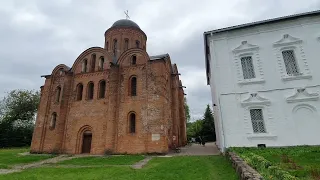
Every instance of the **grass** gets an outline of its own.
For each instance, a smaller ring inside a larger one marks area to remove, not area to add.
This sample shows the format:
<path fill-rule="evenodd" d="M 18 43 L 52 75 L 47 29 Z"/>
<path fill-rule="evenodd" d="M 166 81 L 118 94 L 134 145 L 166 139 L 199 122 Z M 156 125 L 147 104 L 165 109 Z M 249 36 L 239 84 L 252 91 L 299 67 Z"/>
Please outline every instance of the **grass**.
<path fill-rule="evenodd" d="M 241 156 L 250 159 L 251 153 L 258 155 L 262 157 L 268 161 L 274 166 L 276 166 L 286 171 L 291 175 L 296 177 L 300 179 L 320 179 L 320 147 L 304 146 L 296 146 L 298 147 L 278 148 L 233 148 L 231 149 Z"/>
<path fill-rule="evenodd" d="M 103 165 L 130 165 L 135 163 L 144 159 L 145 157 L 141 155 L 134 155 L 130 156 L 114 156 L 96 157 L 87 157 L 77 158 L 60 162 L 59 164 L 70 165 L 96 165 L 94 166 Z"/>
<path fill-rule="evenodd" d="M 27 152 L 30 150 L 27 148 L 20 148 L 18 149 L 0 149 L 0 169 L 4 169 L 11 168 L 11 166 L 19 164 L 24 164 L 42 160 L 50 158 L 54 157 L 51 155 L 28 155 L 22 156 L 24 155 L 19 155 L 19 153 Z"/>
<path fill-rule="evenodd" d="M 14 180 L 18 179 L 31 180 L 57 180 L 61 179 L 88 180 L 106 179 L 115 180 L 128 180 L 126 179 L 135 180 L 164 180 L 162 179 L 171 180 L 181 179 L 188 180 L 234 180 L 238 179 L 236 174 L 229 161 L 224 156 L 185 156 L 183 157 L 153 158 L 144 168 L 135 170 L 129 166 L 119 167 L 115 167 L 111 166 L 107 167 L 83 168 L 73 168 L 51 167 L 44 167 L 24 170 L 22 172 L 4 175 L 0 175 L 0 180 Z M 88 159 L 82 158 L 77 161 L 72 161 L 83 165 L 88 165 L 88 162 L 93 163 L 93 162 L 102 163 L 106 161 L 105 159 L 99 161 L 99 158 L 93 159 Z M 119 163 L 128 162 L 118 158 Z M 128 160 L 132 158 L 129 156 L 125 156 Z M 132 156 L 135 158 L 140 156 Z"/>

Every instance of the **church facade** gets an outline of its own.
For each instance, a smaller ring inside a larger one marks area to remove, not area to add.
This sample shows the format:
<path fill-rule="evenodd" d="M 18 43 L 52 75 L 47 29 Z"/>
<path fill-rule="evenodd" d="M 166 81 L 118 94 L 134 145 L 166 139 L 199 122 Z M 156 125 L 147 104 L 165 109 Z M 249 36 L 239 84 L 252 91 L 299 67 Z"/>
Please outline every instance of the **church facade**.
<path fill-rule="evenodd" d="M 73 154 L 87 153 L 98 154 L 113 153 L 117 154 L 126 153 L 130 154 L 143 153 L 167 153 L 172 146 L 181 146 L 186 144 L 186 122 L 184 106 L 184 91 L 176 64 L 172 64 L 168 54 L 149 56 L 146 50 L 147 36 L 134 21 L 123 19 L 114 23 L 105 33 L 105 42 L 104 47 L 92 47 L 81 53 L 75 61 L 71 68 L 63 64 L 56 66 L 50 75 L 44 75 L 45 82 L 41 89 L 41 97 L 31 147 L 31 153 L 49 153 L 53 152 Z"/>
<path fill-rule="evenodd" d="M 218 147 L 223 151 L 229 147 L 285 146 L 308 145 L 320 145 L 320 119 L 319 115 L 320 107 L 320 72 L 317 68 L 319 67 L 320 45 L 320 11 L 310 12 L 236 26 L 205 32 L 204 37 L 206 64 L 207 82 L 211 87 Z"/>

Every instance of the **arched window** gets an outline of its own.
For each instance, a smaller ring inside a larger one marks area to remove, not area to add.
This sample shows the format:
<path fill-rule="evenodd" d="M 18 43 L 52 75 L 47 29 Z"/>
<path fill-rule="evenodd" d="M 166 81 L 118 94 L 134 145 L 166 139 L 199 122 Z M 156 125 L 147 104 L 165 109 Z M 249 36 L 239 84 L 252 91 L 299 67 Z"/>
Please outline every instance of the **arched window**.
<path fill-rule="evenodd" d="M 82 68 L 82 72 L 87 72 L 87 59 L 85 59 L 84 61 L 83 59 Z"/>
<path fill-rule="evenodd" d="M 129 117 L 129 132 L 131 133 L 135 133 L 136 131 L 136 115 L 133 113 L 131 113 Z"/>
<path fill-rule="evenodd" d="M 77 85 L 77 96 L 76 97 L 77 101 L 81 101 L 82 99 L 83 90 L 83 86 L 81 83 Z"/>
<path fill-rule="evenodd" d="M 133 55 L 131 59 L 131 64 L 134 65 L 136 64 L 136 55 Z"/>
<path fill-rule="evenodd" d="M 124 51 L 125 49 L 126 51 L 129 47 L 129 39 L 125 39 Z"/>
<path fill-rule="evenodd" d="M 59 74 L 60 76 L 63 75 L 64 71 L 64 69 L 62 68 L 60 69 L 59 70 Z"/>
<path fill-rule="evenodd" d="M 106 83 L 104 80 L 102 81 L 100 81 L 99 86 L 99 98 L 105 98 Z"/>
<path fill-rule="evenodd" d="M 54 129 L 56 124 L 57 115 L 54 111 L 54 113 L 52 113 L 50 125 L 50 129 Z"/>
<path fill-rule="evenodd" d="M 59 85 L 56 89 L 55 103 L 56 102 L 60 102 L 60 100 L 61 88 Z"/>
<path fill-rule="evenodd" d="M 95 68 L 96 59 L 96 55 L 94 54 L 92 55 L 91 64 L 91 72 L 94 72 Z"/>
<path fill-rule="evenodd" d="M 87 92 L 88 92 L 87 97 L 88 101 L 89 100 L 93 99 L 94 93 L 94 86 L 93 82 L 89 82 Z"/>
<path fill-rule="evenodd" d="M 99 70 L 103 70 L 104 68 L 104 58 L 105 57 L 101 56 L 99 62 Z"/>
<path fill-rule="evenodd" d="M 113 42 L 113 53 L 116 54 L 117 50 L 117 39 L 114 39 Z"/>
<path fill-rule="evenodd" d="M 106 49 L 108 52 L 109 48 L 109 44 L 107 40 L 106 45 Z"/>
<path fill-rule="evenodd" d="M 131 96 L 136 96 L 137 92 L 137 81 L 136 77 L 132 77 L 131 80 L 130 84 L 131 88 L 130 86 L 131 90 Z"/>
<path fill-rule="evenodd" d="M 140 48 L 140 41 L 137 40 L 136 43 L 136 48 Z"/>

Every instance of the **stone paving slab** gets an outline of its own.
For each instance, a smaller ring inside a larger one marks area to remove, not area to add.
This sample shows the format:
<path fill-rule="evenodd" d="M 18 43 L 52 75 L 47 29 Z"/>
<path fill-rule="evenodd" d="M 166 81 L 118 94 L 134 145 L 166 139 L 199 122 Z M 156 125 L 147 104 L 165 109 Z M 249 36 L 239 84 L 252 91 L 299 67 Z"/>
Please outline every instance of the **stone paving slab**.
<path fill-rule="evenodd" d="M 171 152 L 167 155 L 172 156 L 193 156 L 210 155 L 220 155 L 221 152 L 218 149 L 214 142 L 208 142 L 210 143 L 206 143 L 205 146 L 198 144 L 193 143 L 191 146 L 189 146 L 181 147 L 181 152 L 179 153 Z"/>

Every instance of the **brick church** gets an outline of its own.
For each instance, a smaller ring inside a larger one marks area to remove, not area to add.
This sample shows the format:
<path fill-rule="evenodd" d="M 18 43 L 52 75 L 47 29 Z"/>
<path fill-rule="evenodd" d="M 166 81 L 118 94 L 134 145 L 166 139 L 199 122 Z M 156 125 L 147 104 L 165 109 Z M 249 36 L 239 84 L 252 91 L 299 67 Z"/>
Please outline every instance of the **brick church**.
<path fill-rule="evenodd" d="M 186 121 L 184 107 L 184 91 L 176 64 L 172 64 L 168 54 L 149 56 L 146 50 L 147 36 L 134 21 L 123 19 L 115 22 L 105 33 L 105 40 L 104 47 L 92 47 L 81 53 L 75 61 L 71 68 L 63 64 L 56 66 L 50 75 L 44 75 L 45 82 L 41 89 L 41 98 L 31 145 L 31 153 L 48 153 L 53 152 L 73 154 L 88 153 L 93 154 L 116 153 L 127 153 L 131 154 L 142 153 L 167 153 L 172 146 L 181 146 L 186 144 Z"/>

